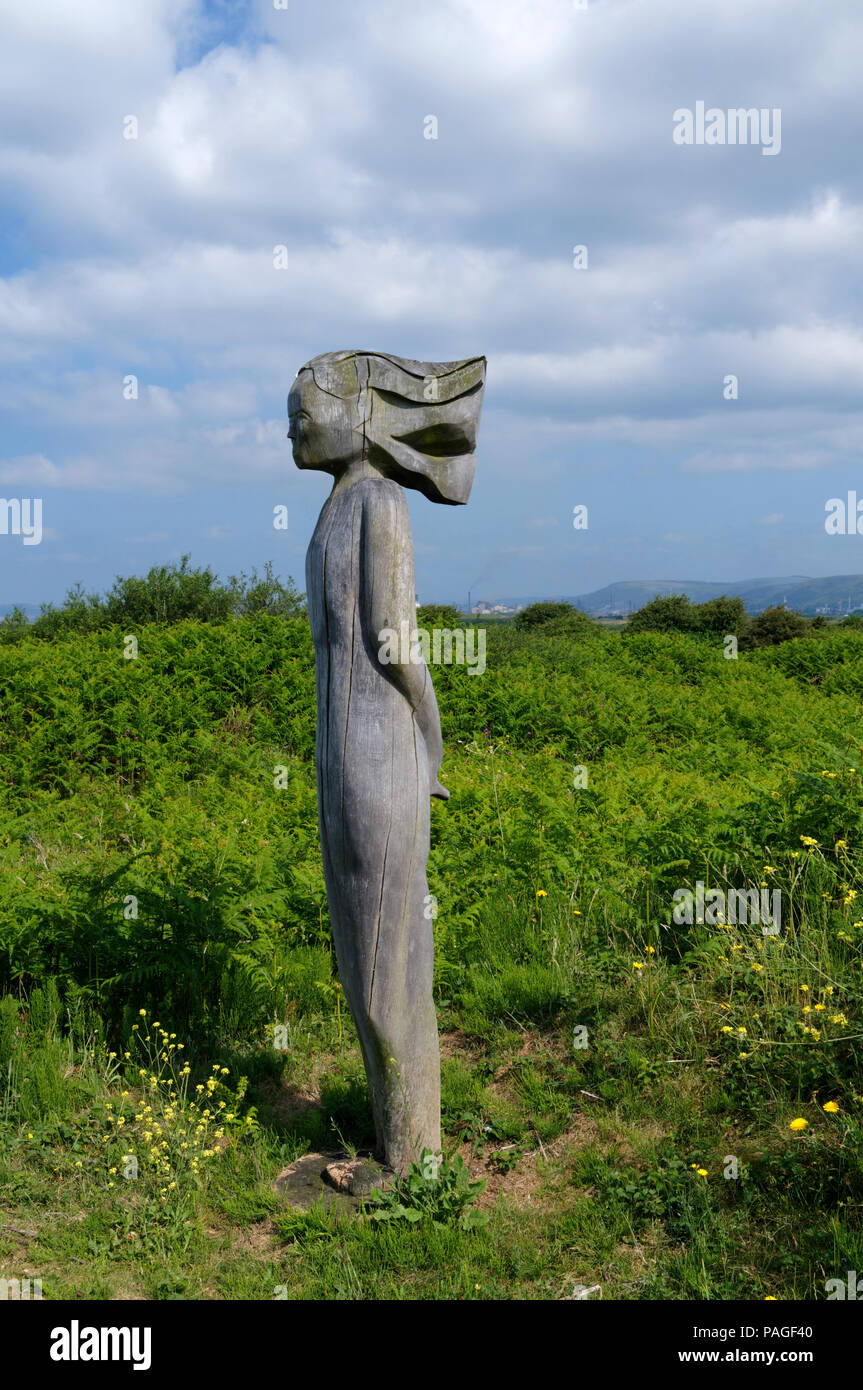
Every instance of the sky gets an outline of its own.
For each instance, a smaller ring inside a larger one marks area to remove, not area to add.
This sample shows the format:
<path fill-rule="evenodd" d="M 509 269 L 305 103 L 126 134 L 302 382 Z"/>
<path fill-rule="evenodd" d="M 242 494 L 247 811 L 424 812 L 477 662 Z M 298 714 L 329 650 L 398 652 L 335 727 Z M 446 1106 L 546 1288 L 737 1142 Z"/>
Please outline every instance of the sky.
<path fill-rule="evenodd" d="M 41 503 L 42 539 L 15 533 L 14 512 L 0 506 L 0 604 L 56 602 L 78 581 L 90 592 L 186 554 L 224 576 L 271 562 L 303 588 L 304 553 L 331 481 L 292 464 L 285 401 L 297 369 L 318 352 L 366 348 L 424 360 L 489 359 L 475 482 L 467 507 L 442 507 L 409 493 L 420 601 L 577 595 L 622 579 L 714 579 L 863 573 L 863 536 L 826 534 L 826 503 L 863 487 L 863 339 L 860 322 L 863 273 L 863 8 L 850 0 L 426 0 L 151 0 L 131 6 L 112 0 L 0 0 L 0 498 Z M 765 113 L 744 143 L 718 143 L 738 107 Z M 274 508 L 288 508 L 288 529 L 274 529 Z M 587 527 L 573 527 L 574 507 L 587 507 Z"/>

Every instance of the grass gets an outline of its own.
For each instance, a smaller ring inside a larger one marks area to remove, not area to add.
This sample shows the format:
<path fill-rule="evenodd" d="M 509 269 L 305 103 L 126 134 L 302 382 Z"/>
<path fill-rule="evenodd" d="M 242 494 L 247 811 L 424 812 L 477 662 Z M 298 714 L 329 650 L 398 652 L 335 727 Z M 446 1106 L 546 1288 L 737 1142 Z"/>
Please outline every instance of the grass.
<path fill-rule="evenodd" d="M 528 633 L 490 626 L 486 674 L 436 669 L 451 801 L 433 807 L 429 886 L 437 901 L 436 967 L 446 1148 L 487 1184 L 475 1204 L 489 1219 L 467 1230 L 458 1220 L 378 1221 L 291 1214 L 272 1192 L 278 1171 L 310 1149 L 369 1144 L 372 1120 L 355 1032 L 343 1005 L 330 944 L 316 830 L 312 652 L 304 622 L 262 614 L 228 622 L 141 626 L 138 661 L 123 662 L 120 631 L 15 641 L 0 653 L 0 1277 L 41 1277 L 46 1298 L 325 1299 L 568 1298 L 579 1283 L 621 1300 L 825 1297 L 825 1281 L 863 1267 L 861 874 L 863 637 L 836 628 L 726 662 L 720 641 L 674 634 L 629 634 L 553 623 Z M 674 918 L 674 893 L 702 881 L 709 888 L 780 888 L 782 931 Z"/>

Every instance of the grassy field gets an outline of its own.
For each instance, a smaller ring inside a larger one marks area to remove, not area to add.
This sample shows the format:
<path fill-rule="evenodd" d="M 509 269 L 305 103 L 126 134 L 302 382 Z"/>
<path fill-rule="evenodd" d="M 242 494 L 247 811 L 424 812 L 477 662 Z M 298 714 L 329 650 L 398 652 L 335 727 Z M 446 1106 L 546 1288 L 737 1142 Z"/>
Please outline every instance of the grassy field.
<path fill-rule="evenodd" d="M 316 828 L 313 653 L 305 620 L 255 615 L 211 624 L 190 621 L 137 627 L 138 659 L 124 660 L 123 628 L 0 644 L 0 1277 L 41 1277 L 45 1298 L 119 1299 L 561 1299 L 598 1284 L 607 1300 L 825 1298 L 825 1281 L 863 1267 L 863 970 L 863 723 L 863 635 L 836 627 L 726 661 L 720 638 L 604 630 L 583 621 L 556 621 L 531 631 L 492 625 L 485 674 L 436 668 L 451 801 L 433 804 L 429 884 L 439 906 L 435 926 L 446 1145 L 486 1187 L 462 1213 L 425 1191 L 422 1218 L 390 1208 L 350 1219 L 290 1213 L 272 1191 L 278 1170 L 310 1149 L 367 1145 L 372 1134 L 360 1054 L 334 969 Z M 675 892 L 767 886 L 782 893 L 782 929 L 674 919 Z"/>

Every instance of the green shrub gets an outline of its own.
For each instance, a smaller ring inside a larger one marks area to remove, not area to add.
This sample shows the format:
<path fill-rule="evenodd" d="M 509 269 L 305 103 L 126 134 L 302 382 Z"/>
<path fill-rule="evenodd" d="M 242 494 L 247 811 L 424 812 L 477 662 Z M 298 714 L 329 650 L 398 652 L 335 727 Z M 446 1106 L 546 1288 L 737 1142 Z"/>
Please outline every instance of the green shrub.
<path fill-rule="evenodd" d="M 221 624 L 229 618 L 261 614 L 297 619 L 305 614 L 304 596 L 296 590 L 290 577 L 284 584 L 273 574 L 272 563 L 268 561 L 261 577 L 254 568 L 250 575 L 231 576 L 224 586 L 209 567 L 192 569 L 189 555 L 182 556 L 180 563 L 153 567 L 145 577 L 118 578 L 107 595 L 85 594 L 80 583 L 69 590 L 61 607 L 43 603 L 39 617 L 30 624 L 20 607 L 12 610 L 0 624 L 0 642 L 16 642 L 27 636 L 53 640 L 69 633 L 85 634 L 120 625 L 127 630 L 149 624 L 174 624 L 189 620 Z"/>
<path fill-rule="evenodd" d="M 527 606 L 515 615 L 513 622 L 516 629 L 526 631 L 566 619 L 567 624 L 576 627 L 590 629 L 593 625 L 589 617 L 571 604 L 564 602 L 537 602 Z"/>
<path fill-rule="evenodd" d="M 696 630 L 698 622 L 696 613 L 687 595 L 682 594 L 663 596 L 658 595 L 646 605 L 630 615 L 627 626 L 628 632 L 687 632 Z"/>
<path fill-rule="evenodd" d="M 416 612 L 416 620 L 417 626 L 432 630 L 436 628 L 443 630 L 453 630 L 463 625 L 465 621 L 458 609 L 451 605 L 429 604 L 419 606 Z"/>
<path fill-rule="evenodd" d="M 746 627 L 748 619 L 742 598 L 723 595 L 693 607 L 697 616 L 696 625 L 698 630 L 725 635 L 732 634 L 739 635 Z"/>

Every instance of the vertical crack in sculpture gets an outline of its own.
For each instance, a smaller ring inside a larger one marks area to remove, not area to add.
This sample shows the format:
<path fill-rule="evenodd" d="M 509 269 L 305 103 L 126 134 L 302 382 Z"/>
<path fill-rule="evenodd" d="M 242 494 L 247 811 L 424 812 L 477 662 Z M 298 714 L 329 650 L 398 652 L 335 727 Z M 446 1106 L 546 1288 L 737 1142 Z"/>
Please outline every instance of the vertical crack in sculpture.
<path fill-rule="evenodd" d="M 316 658 L 317 723 L 316 760 L 320 834 L 329 910 L 341 982 L 358 1032 L 371 1093 L 379 1155 L 401 1174 L 427 1150 L 440 1151 L 440 1055 L 433 995 L 433 932 L 426 876 L 430 828 L 429 797 L 449 798 L 439 779 L 443 740 L 433 683 L 413 641 L 416 626 L 413 551 L 404 487 L 416 488 L 432 501 L 455 505 L 467 503 L 473 481 L 476 440 L 485 381 L 485 357 L 446 363 L 419 362 L 372 352 L 333 352 L 316 357 L 299 370 L 287 403 L 296 466 L 331 473 L 335 480 L 306 554 L 306 586 Z M 398 635 L 396 660 L 384 653 L 386 630 Z M 411 637 L 409 655 L 400 650 L 404 622 Z"/>

